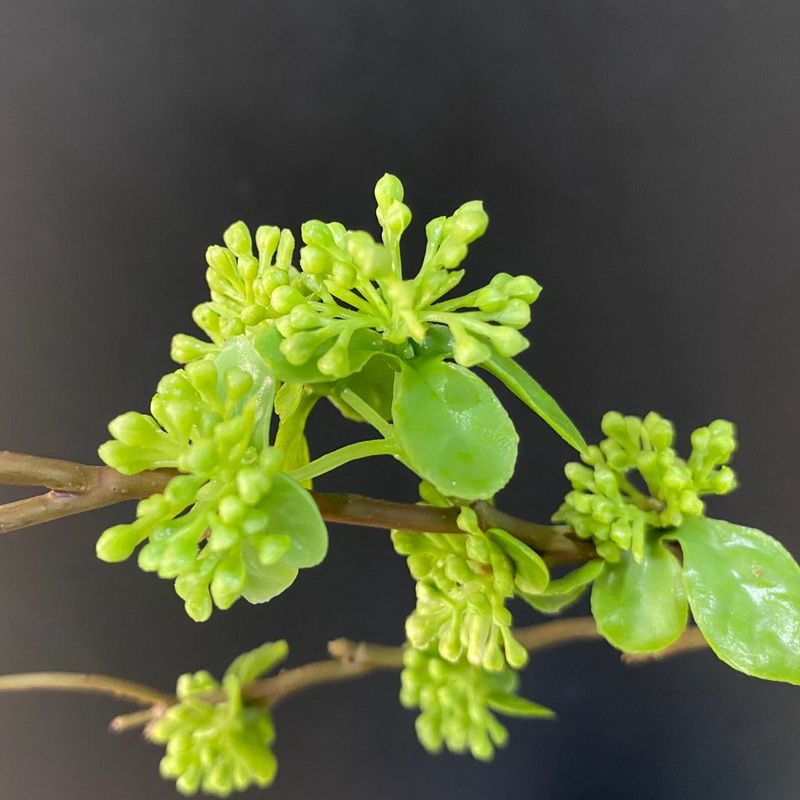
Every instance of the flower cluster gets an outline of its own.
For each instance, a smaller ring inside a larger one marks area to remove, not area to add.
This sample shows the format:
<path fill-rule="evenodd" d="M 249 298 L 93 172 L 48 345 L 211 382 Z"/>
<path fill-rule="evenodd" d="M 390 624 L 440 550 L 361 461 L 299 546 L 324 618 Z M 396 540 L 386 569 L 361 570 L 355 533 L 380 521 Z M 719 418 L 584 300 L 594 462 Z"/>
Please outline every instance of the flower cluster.
<path fill-rule="evenodd" d="M 415 725 L 419 741 L 428 752 L 439 753 L 444 746 L 453 753 L 462 753 L 468 750 L 477 759 L 488 762 L 493 756 L 496 748 L 506 745 L 508 734 L 493 712 L 516 716 L 553 718 L 553 712 L 537 704 L 517 696 L 518 678 L 516 672 L 506 667 L 498 671 L 488 671 L 463 659 L 455 663 L 442 659 L 437 653 L 408 647 L 404 652 L 404 668 L 401 674 L 400 702 L 404 707 L 421 709 Z"/>
<path fill-rule="evenodd" d="M 601 428 L 608 438 L 596 446 L 590 446 L 581 454 L 582 464 L 574 462 L 566 465 L 565 473 L 573 487 L 552 520 L 568 524 L 581 538 L 594 540 L 599 554 L 608 561 L 618 561 L 621 551 L 630 551 L 637 562 L 643 558 L 645 534 L 649 528 L 670 528 L 679 526 L 686 517 L 701 516 L 706 508 L 700 495 L 730 493 L 736 486 L 735 473 L 727 465 L 736 447 L 735 429 L 731 422 L 717 420 L 691 434 L 692 453 L 686 461 L 673 449 L 674 431 L 672 423 L 652 411 L 643 419 L 609 411 L 603 418 Z M 627 476 L 632 470 L 637 472 L 648 493 L 641 492 Z"/>
<path fill-rule="evenodd" d="M 262 602 L 286 588 L 296 577 L 298 568 L 315 565 L 324 557 L 327 539 L 324 524 L 307 492 L 282 471 L 282 451 L 267 445 L 268 406 L 250 374 L 239 367 L 223 368 L 204 358 L 162 379 L 151 404 L 152 416 L 129 411 L 108 425 L 114 439 L 101 446 L 99 455 L 107 464 L 128 475 L 145 469 L 170 467 L 185 473 L 172 478 L 162 493 L 156 493 L 138 503 L 136 521 L 107 529 L 97 543 L 98 557 L 109 562 L 127 559 L 141 542 L 148 540 L 137 556 L 141 568 L 172 580 L 189 616 L 200 622 L 212 613 L 212 603 L 227 610 L 241 595 L 254 602 Z"/>
<path fill-rule="evenodd" d="M 508 664 L 517 669 L 527 663 L 527 651 L 513 636 L 511 612 L 506 608 L 506 601 L 515 594 L 515 564 L 497 543 L 461 514 L 460 521 L 466 532 L 462 534 L 427 533 L 395 531 L 391 534 L 395 550 L 406 557 L 410 573 L 416 580 L 417 606 L 406 621 L 406 633 L 411 644 L 418 649 L 434 648 L 447 661 L 456 662 L 463 657 L 469 663 L 491 671 L 501 671 Z"/>
<path fill-rule="evenodd" d="M 163 777 L 176 780 L 176 787 L 183 795 L 194 795 L 199 789 L 208 794 L 224 797 L 253 785 L 263 788 L 273 783 L 277 770 L 277 761 L 271 749 L 276 734 L 269 709 L 266 705 L 245 704 L 242 697 L 242 687 L 284 659 L 288 651 L 286 643 L 282 641 L 267 644 L 238 658 L 228 669 L 221 684 L 205 671 L 184 674 L 178 679 L 176 693 L 179 702 L 169 708 L 164 715 L 148 728 L 147 735 L 152 742 L 166 745 L 166 755 L 161 759 L 160 770 Z"/>
<path fill-rule="evenodd" d="M 438 217 L 426 225 L 427 246 L 420 270 L 413 278 L 403 278 L 399 242 L 412 217 L 403 200 L 404 190 L 398 178 L 387 174 L 376 184 L 377 217 L 382 229 L 382 242 L 376 242 L 368 232 L 347 230 L 341 223 L 312 220 L 302 225 L 299 269 L 291 264 L 294 242 L 288 231 L 264 225 L 257 230 L 255 240 L 258 255 L 253 255 L 251 235 L 243 222 L 237 222 L 224 233 L 226 247 L 210 247 L 207 253 L 208 279 L 213 301 L 197 307 L 193 318 L 211 339 L 211 344 L 182 334 L 173 340 L 173 358 L 183 363 L 210 354 L 228 337 L 268 325 L 280 333 L 280 352 L 292 366 L 314 363 L 321 376 L 329 380 L 345 377 L 360 368 L 352 359 L 352 349 L 368 345 L 403 355 L 410 341 L 421 344 L 433 324 L 450 328 L 453 359 L 465 366 L 473 366 L 489 358 L 493 352 L 509 357 L 520 353 L 529 343 L 519 331 L 530 322 L 530 306 L 540 294 L 540 287 L 531 277 L 497 274 L 487 286 L 454 299 L 440 299 L 460 283 L 464 273 L 458 267 L 467 254 L 468 246 L 485 232 L 489 220 L 479 200 L 465 203 L 449 217 Z M 376 334 L 374 340 L 364 336 L 365 332 Z"/>

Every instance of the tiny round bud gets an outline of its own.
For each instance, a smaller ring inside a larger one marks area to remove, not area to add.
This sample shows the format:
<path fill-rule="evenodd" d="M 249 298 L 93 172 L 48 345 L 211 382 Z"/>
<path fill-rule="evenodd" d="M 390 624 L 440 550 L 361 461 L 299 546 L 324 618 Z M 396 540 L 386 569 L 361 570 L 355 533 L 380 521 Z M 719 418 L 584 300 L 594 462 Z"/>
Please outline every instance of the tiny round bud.
<path fill-rule="evenodd" d="M 261 225 L 256 231 L 255 241 L 261 263 L 268 263 L 272 258 L 277 248 L 280 237 L 280 229 L 276 226 Z"/>
<path fill-rule="evenodd" d="M 297 305 L 304 302 L 304 298 L 297 290 L 290 286 L 279 286 L 274 290 L 270 296 L 270 302 L 274 310 L 279 314 L 287 314 Z"/>
<path fill-rule="evenodd" d="M 300 249 L 300 267 L 305 272 L 316 275 L 326 275 L 331 269 L 331 259 L 327 252 L 321 248 L 316 246 L 308 245 Z"/>
<path fill-rule="evenodd" d="M 335 243 L 331 232 L 327 224 L 319 220 L 311 220 L 304 223 L 301 228 L 301 235 L 302 239 L 305 244 L 327 249 L 333 247 Z"/>

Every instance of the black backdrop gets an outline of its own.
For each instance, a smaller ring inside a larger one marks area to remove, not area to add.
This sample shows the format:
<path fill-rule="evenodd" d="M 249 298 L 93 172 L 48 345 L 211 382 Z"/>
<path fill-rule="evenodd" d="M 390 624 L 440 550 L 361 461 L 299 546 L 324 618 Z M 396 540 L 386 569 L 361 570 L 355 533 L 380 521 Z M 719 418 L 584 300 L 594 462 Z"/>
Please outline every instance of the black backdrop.
<path fill-rule="evenodd" d="M 294 226 L 313 216 L 373 227 L 371 185 L 385 169 L 401 175 L 418 222 L 474 197 L 485 198 L 492 220 L 487 236 L 470 252 L 468 281 L 475 286 L 495 269 L 530 272 L 544 285 L 524 363 L 552 390 L 591 438 L 607 407 L 640 414 L 655 406 L 687 431 L 720 415 L 741 426 L 740 492 L 712 505 L 719 516 L 762 526 L 800 553 L 796 401 L 800 388 L 796 330 L 800 244 L 800 9 L 794 1 L 536 0 L 485 3 L 192 1 L 1 0 L 0 5 L 0 376 L 0 447 L 92 461 L 107 419 L 129 408 L 144 408 L 159 375 L 169 369 L 169 335 L 192 329 L 188 310 L 204 296 L 203 251 L 234 218 Z M 490 767 L 452 756 L 428 758 L 414 740 L 412 715 L 398 708 L 396 676 L 380 676 L 299 696 L 277 711 L 280 770 L 271 798 L 456 798 L 781 800 L 797 796 L 800 695 L 789 687 L 748 680 L 704 654 L 634 669 L 623 667 L 609 647 L 593 643 L 539 656 L 524 674 L 527 693 L 561 711 L 559 723 L 511 723 L 512 741 Z M 53 669 L 105 671 L 169 687 L 179 672 L 205 666 L 219 671 L 235 653 L 271 638 L 290 638 L 293 664 L 322 656 L 325 640 L 338 635 L 393 642 L 412 601 L 412 587 L 385 534 L 335 527 L 329 559 L 267 607 L 238 606 L 200 626 L 187 619 L 168 582 L 140 573 L 133 563 L 111 567 L 94 560 L 94 540 L 106 524 L 127 519 L 132 509 L 120 507 L 2 538 L 0 545 L 0 672 Z M 110 738 L 103 728 L 119 704 L 86 696 L 0 697 L 0 795 L 2 799 L 173 798 L 173 789 L 157 777 L 158 749 L 131 735 Z M 544 520 L 566 488 L 559 467 L 570 454 L 536 419 L 511 403 L 524 440 L 517 477 L 501 498 L 506 508 Z M 412 500 L 415 485 L 391 464 L 371 463 L 347 469 L 323 485 Z M 355 433 L 327 408 L 312 423 L 317 454 Z M 413 252 L 422 238 L 420 225 L 409 236 Z"/>

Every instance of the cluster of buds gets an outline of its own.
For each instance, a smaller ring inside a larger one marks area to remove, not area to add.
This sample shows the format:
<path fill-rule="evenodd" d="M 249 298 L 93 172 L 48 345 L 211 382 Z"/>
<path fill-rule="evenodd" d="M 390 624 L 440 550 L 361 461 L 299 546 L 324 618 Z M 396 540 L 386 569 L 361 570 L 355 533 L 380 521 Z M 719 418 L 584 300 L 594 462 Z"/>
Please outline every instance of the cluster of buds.
<path fill-rule="evenodd" d="M 212 360 L 203 359 L 163 378 L 151 404 L 152 416 L 130 412 L 114 419 L 108 427 L 114 438 L 100 447 L 100 457 L 110 466 L 126 474 L 163 467 L 175 468 L 184 474 L 173 477 L 163 491 L 138 502 L 135 522 L 110 527 L 97 542 L 97 554 L 104 561 L 120 561 L 129 557 L 140 543 L 147 542 L 138 555 L 139 567 L 175 581 L 175 587 L 191 618 L 201 622 L 210 616 L 214 604 L 226 610 L 241 596 L 259 603 L 289 586 L 300 568 L 318 563 L 325 554 L 326 540 L 322 519 L 306 492 L 282 471 L 283 455 L 279 449 L 268 446 L 260 415 L 263 411 L 250 374 L 236 367 L 221 371 Z M 291 513 L 314 532 L 315 547 L 298 546 L 298 534 L 291 525 Z"/>
<path fill-rule="evenodd" d="M 566 523 L 582 538 L 594 540 L 599 554 L 607 560 L 618 561 L 621 551 L 629 551 L 638 562 L 643 558 L 646 532 L 651 528 L 663 529 L 679 526 L 686 517 L 703 515 L 706 507 L 700 496 L 710 494 L 727 494 L 736 487 L 735 473 L 727 464 L 736 448 L 735 428 L 729 421 L 717 420 L 691 434 L 692 452 L 688 460 L 682 459 L 673 448 L 674 425 L 652 411 L 643 419 L 610 411 L 603 417 L 601 428 L 608 438 L 596 446 L 590 446 L 581 454 L 582 464 L 574 462 L 566 465 L 565 473 L 573 488 L 552 520 Z M 629 472 L 637 472 L 648 494 L 641 492 L 628 477 Z"/>
<path fill-rule="evenodd" d="M 192 795 L 198 792 L 223 797 L 252 786 L 264 788 L 273 783 L 277 770 L 277 760 L 271 748 L 275 738 L 275 731 L 269 708 L 265 705 L 246 704 L 242 697 L 242 686 L 284 659 L 288 651 L 285 641 L 267 644 L 237 659 L 227 671 L 221 684 L 206 671 L 184 674 L 178 680 L 176 690 L 178 702 L 147 729 L 148 738 L 155 743 L 166 745 L 166 753 L 160 764 L 161 776 L 176 780 L 176 787 L 183 795 Z M 243 658 L 245 667 L 259 663 L 259 672 L 241 670 Z"/>
<path fill-rule="evenodd" d="M 227 339 L 245 333 L 266 320 L 275 318 L 281 314 L 273 304 L 273 295 L 282 287 L 286 287 L 299 278 L 298 270 L 292 264 L 295 242 L 291 231 L 273 226 L 261 226 L 255 231 L 256 256 L 253 252 L 253 238 L 246 224 L 240 221 L 230 226 L 223 235 L 225 247 L 215 245 L 208 248 L 206 255 L 207 268 L 206 277 L 212 300 L 196 307 L 193 312 L 193 320 L 206 334 L 212 342 L 206 342 L 184 334 L 175 335 L 172 344 L 172 357 L 179 363 L 185 363 L 214 354 Z"/>
<path fill-rule="evenodd" d="M 258 227 L 255 238 L 258 256 L 252 254 L 252 236 L 243 222 L 237 222 L 224 233 L 225 247 L 209 247 L 207 277 L 213 301 L 196 307 L 193 318 L 211 339 L 211 344 L 183 334 L 173 340 L 173 357 L 182 364 L 213 353 L 225 339 L 265 326 L 275 326 L 282 336 L 281 352 L 293 366 L 314 362 L 322 375 L 333 381 L 354 372 L 348 352 L 359 345 L 358 333 L 367 330 L 376 333 L 379 346 L 401 355 L 409 342 L 422 343 L 432 325 L 448 327 L 453 339 L 452 357 L 463 366 L 473 366 L 489 358 L 493 352 L 513 357 L 529 345 L 520 330 L 530 322 L 530 306 L 540 294 L 540 286 L 529 276 L 496 275 L 488 286 L 458 298 L 440 300 L 461 281 L 464 272 L 458 268 L 472 242 L 484 234 L 489 220 L 480 201 L 465 202 L 451 216 L 435 218 L 426 226 L 427 246 L 421 267 L 414 278 L 403 278 L 399 241 L 411 220 L 411 212 L 403 200 L 404 190 L 398 178 L 387 174 L 376 184 L 377 217 L 383 231 L 380 244 L 366 231 L 351 231 L 339 222 L 308 221 L 302 226 L 298 268 L 291 264 L 294 241 L 289 231 L 267 226 Z"/>
<path fill-rule="evenodd" d="M 513 637 L 511 612 L 506 608 L 506 602 L 515 592 L 514 564 L 501 547 L 480 529 L 473 528 L 464 534 L 450 534 L 395 531 L 391 534 L 395 550 L 406 557 L 410 573 L 416 580 L 417 605 L 406 623 L 406 633 L 411 644 L 418 649 L 434 648 L 448 662 L 455 663 L 463 658 L 470 664 L 491 671 L 503 670 L 508 665 L 520 669 L 527 661 L 527 650 Z"/>
<path fill-rule="evenodd" d="M 463 659 L 455 663 L 444 659 L 436 652 L 407 647 L 404 653 L 404 668 L 401 674 L 400 702 L 404 707 L 421 709 L 415 725 L 420 743 L 431 753 L 439 753 L 444 746 L 453 753 L 462 753 L 468 750 L 477 759 L 483 761 L 491 760 L 497 747 L 503 747 L 508 739 L 508 732 L 495 716 L 497 712 L 517 716 L 552 718 L 552 711 L 517 696 L 518 680 L 517 673 L 507 667 L 497 671 L 488 671 Z"/>

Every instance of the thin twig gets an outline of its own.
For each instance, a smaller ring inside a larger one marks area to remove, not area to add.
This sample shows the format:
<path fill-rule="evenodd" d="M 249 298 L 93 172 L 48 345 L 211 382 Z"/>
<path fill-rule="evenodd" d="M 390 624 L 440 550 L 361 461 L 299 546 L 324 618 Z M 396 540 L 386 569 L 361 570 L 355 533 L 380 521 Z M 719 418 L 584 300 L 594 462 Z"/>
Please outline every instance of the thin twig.
<path fill-rule="evenodd" d="M 61 672 L 35 672 L 0 676 L 0 692 L 47 691 L 61 691 L 103 694 L 145 706 L 168 706 L 175 703 L 175 697 L 145 685 L 112 676 L 97 674 Z"/>
<path fill-rule="evenodd" d="M 251 702 L 260 702 L 273 707 L 284 699 L 314 686 L 353 679 L 379 670 L 396 670 L 402 668 L 404 648 L 361 642 L 340 638 L 329 643 L 328 648 L 331 658 L 282 671 L 274 676 L 251 683 L 242 689 L 244 697 Z M 596 641 L 602 639 L 591 616 L 556 620 L 514 630 L 515 637 L 527 650 L 537 652 L 581 641 Z M 631 655 L 623 653 L 622 660 L 626 663 L 641 663 L 652 660 L 658 660 L 699 649 L 706 646 L 699 629 L 692 627 L 687 630 L 679 641 L 666 650 L 656 653 Z M 166 708 L 162 704 L 153 708 L 119 716 L 112 720 L 111 730 L 119 732 L 142 726 L 161 716 Z M 221 702 L 227 698 L 224 692 L 216 691 L 203 696 L 207 702 Z"/>
<path fill-rule="evenodd" d="M 52 489 L 47 493 L 0 506 L 0 534 L 130 500 L 141 499 L 163 490 L 176 473 L 171 470 L 146 471 L 133 475 L 124 475 L 109 467 L 95 466 L 4 451 L 0 453 L 0 484 L 42 486 Z M 385 529 L 401 529 L 428 532 L 461 533 L 457 523 L 459 508 L 444 508 L 386 501 L 348 493 L 311 493 L 326 521 Z M 502 527 L 554 563 L 580 563 L 596 556 L 593 545 L 573 536 L 566 527 L 545 525 L 524 520 L 505 513 L 484 502 L 477 502 L 474 507 L 484 527 Z"/>

